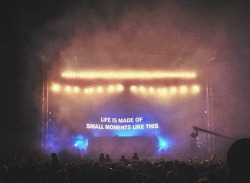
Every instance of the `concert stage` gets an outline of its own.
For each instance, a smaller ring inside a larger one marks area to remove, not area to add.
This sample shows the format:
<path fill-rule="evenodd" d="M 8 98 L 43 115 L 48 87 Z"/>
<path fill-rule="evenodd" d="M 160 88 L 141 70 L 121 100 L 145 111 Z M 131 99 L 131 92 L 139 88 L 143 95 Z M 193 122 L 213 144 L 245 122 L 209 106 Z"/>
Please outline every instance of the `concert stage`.
<path fill-rule="evenodd" d="M 140 156 L 147 157 L 159 156 L 162 154 L 187 154 L 192 152 L 194 142 L 190 135 L 193 125 L 204 127 L 206 126 L 206 108 L 204 90 L 200 85 L 195 72 L 175 72 L 157 71 L 153 72 L 145 71 L 95 72 L 83 71 L 81 72 L 64 72 L 52 81 L 46 83 L 43 111 L 44 116 L 43 121 L 43 144 L 47 151 L 52 152 L 59 152 L 65 149 L 74 151 L 77 149 L 83 153 L 92 156 L 98 156 L 101 152 L 107 153 L 114 157 L 118 157 L 123 154 L 128 155 L 136 151 Z"/>

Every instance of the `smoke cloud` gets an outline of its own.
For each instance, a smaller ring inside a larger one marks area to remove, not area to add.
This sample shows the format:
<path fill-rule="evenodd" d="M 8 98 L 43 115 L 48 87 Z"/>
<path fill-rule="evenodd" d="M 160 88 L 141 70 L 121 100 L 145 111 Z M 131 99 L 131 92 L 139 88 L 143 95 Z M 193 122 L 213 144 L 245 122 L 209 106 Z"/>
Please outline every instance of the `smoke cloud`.
<path fill-rule="evenodd" d="M 236 29 L 231 22 L 231 18 L 235 21 L 239 20 L 239 15 L 234 11 L 231 5 L 220 2 L 209 3 L 203 2 L 198 3 L 165 1 L 138 1 L 118 2 L 114 1 L 104 2 L 79 2 L 70 7 L 63 15 L 47 23 L 36 32 L 33 37 L 33 41 L 32 50 L 30 50 L 30 58 L 37 58 L 48 64 L 48 79 L 58 78 L 62 71 L 72 69 L 113 70 L 132 69 L 151 70 L 155 69 L 166 70 L 195 70 L 200 78 L 201 85 L 205 88 L 205 71 L 208 66 L 211 67 L 212 72 L 211 77 L 214 93 L 215 125 L 215 131 L 232 137 L 239 138 L 246 135 L 245 121 L 242 119 L 245 111 L 244 104 L 244 92 L 237 84 L 241 77 L 240 72 L 241 67 L 237 63 L 238 56 L 232 45 L 235 40 L 234 35 L 236 34 L 231 28 Z M 30 75 L 39 77 L 36 73 L 39 69 L 34 62 L 30 61 Z M 37 90 L 35 90 L 33 95 L 36 102 L 40 97 L 39 89 L 40 85 L 36 85 Z M 238 124 L 241 128 L 236 131 L 232 130 Z M 242 9 L 242 5 L 236 5 L 235 9 Z M 189 108 L 191 104 L 186 104 L 183 108 Z M 250 52 L 244 52 L 246 56 Z M 38 106 L 40 107 L 40 102 L 37 102 Z M 36 81 L 31 79 L 31 83 Z M 246 34 L 243 30 L 242 35 Z M 209 61 L 214 58 L 215 60 Z"/>

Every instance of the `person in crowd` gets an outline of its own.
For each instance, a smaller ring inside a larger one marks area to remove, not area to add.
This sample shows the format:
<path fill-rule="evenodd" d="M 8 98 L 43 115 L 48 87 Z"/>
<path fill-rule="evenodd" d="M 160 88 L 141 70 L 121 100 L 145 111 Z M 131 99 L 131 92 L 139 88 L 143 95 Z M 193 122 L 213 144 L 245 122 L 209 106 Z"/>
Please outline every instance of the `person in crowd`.
<path fill-rule="evenodd" d="M 227 153 L 227 159 L 230 170 L 230 175 L 229 182 L 236 183 L 236 182 L 245 183 L 249 183 L 250 181 L 250 139 L 248 138 L 244 139 L 242 139 L 238 140 L 231 145 Z"/>
<path fill-rule="evenodd" d="M 201 178 L 196 182 L 199 183 L 211 183 L 208 178 Z"/>
<path fill-rule="evenodd" d="M 248 178 L 249 174 L 250 151 L 249 150 L 250 144 L 249 139 L 237 142 L 228 150 L 228 164 L 218 160 L 218 157 L 212 161 L 210 158 L 207 160 L 198 160 L 189 161 L 189 159 L 166 161 L 163 159 L 156 160 L 152 162 L 147 160 L 129 164 L 129 163 L 123 154 L 120 160 L 117 162 L 109 162 L 109 155 L 100 154 L 100 158 L 96 161 L 88 159 L 84 159 L 75 160 L 74 156 L 65 160 L 62 155 L 61 163 L 56 153 L 51 154 L 52 163 L 46 163 L 50 159 L 44 160 L 42 157 L 40 163 L 34 163 L 30 161 L 20 163 L 7 162 L 5 159 L 0 167 L 0 182 L 3 183 L 7 182 L 26 183 L 34 182 L 41 183 L 82 183 L 80 182 L 89 183 L 159 183 L 226 183 L 248 183 L 250 182 Z M 133 157 L 138 157 L 138 154 L 134 155 Z M 50 158 L 46 154 L 46 158 Z"/>
<path fill-rule="evenodd" d="M 105 157 L 103 153 L 101 153 L 99 157 L 99 163 L 103 164 L 104 162 L 105 164 L 106 159 L 105 161 Z"/>
<path fill-rule="evenodd" d="M 60 165 L 59 160 L 59 159 L 56 153 L 51 153 L 52 167 L 54 170 L 58 170 L 59 168 L 59 163 Z"/>
<path fill-rule="evenodd" d="M 111 163 L 112 161 L 110 158 L 109 154 L 106 154 L 105 157 L 106 161 L 104 162 L 108 163 Z"/>
<path fill-rule="evenodd" d="M 119 163 L 127 164 L 128 162 L 124 155 L 122 155 L 120 159 Z"/>
<path fill-rule="evenodd" d="M 132 158 L 132 163 L 139 163 L 140 161 L 140 160 L 137 153 L 135 152 Z"/>

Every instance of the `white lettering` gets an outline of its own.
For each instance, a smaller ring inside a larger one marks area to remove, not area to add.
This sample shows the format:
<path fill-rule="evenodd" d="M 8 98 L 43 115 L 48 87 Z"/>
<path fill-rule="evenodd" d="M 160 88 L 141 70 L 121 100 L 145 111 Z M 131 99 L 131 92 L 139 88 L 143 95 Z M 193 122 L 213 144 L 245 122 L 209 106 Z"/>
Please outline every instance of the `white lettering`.
<path fill-rule="evenodd" d="M 118 122 L 121 123 L 130 123 L 134 122 L 134 118 L 118 118 Z"/>

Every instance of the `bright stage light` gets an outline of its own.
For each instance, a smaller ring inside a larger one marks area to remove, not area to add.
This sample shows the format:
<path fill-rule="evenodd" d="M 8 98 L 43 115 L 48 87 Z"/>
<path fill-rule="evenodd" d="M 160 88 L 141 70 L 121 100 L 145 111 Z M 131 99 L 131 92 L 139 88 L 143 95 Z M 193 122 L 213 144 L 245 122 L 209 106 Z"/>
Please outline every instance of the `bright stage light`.
<path fill-rule="evenodd" d="M 135 93 L 140 92 L 138 93 L 145 94 L 152 94 L 157 93 L 161 95 L 172 94 L 172 95 L 177 94 L 177 92 L 180 94 L 185 94 L 189 92 L 195 94 L 199 93 L 200 91 L 200 87 L 199 85 L 185 86 L 187 85 L 177 86 L 163 86 L 156 88 L 152 86 L 135 85 L 131 85 L 133 86 L 130 86 L 130 92 Z M 82 91 L 86 94 L 97 93 L 102 93 L 106 91 L 108 93 L 121 92 L 125 89 L 123 85 L 121 84 L 117 84 L 113 85 L 107 85 L 105 90 L 104 86 L 99 85 L 95 86 L 87 87 Z M 68 85 L 64 86 L 64 91 L 67 93 L 73 92 L 74 93 L 79 93 L 82 89 L 78 86 L 73 86 Z M 59 92 L 63 86 L 54 83 L 53 85 L 52 83 L 51 89 L 55 92 Z"/>
<path fill-rule="evenodd" d="M 137 90 L 137 86 L 131 86 L 130 89 L 131 92 L 136 92 Z"/>
<path fill-rule="evenodd" d="M 161 88 L 157 88 L 157 92 L 160 93 L 161 93 Z"/>
<path fill-rule="evenodd" d="M 192 92 L 194 93 L 198 93 L 200 91 L 200 87 L 197 85 L 193 85 L 192 88 Z"/>
<path fill-rule="evenodd" d="M 70 92 L 71 90 L 71 86 L 65 86 L 65 90 L 66 92 Z"/>
<path fill-rule="evenodd" d="M 188 89 L 187 86 L 181 86 L 180 89 L 180 93 L 184 94 L 187 93 Z"/>
<path fill-rule="evenodd" d="M 79 87 L 74 87 L 74 91 L 75 93 L 79 93 L 80 89 Z"/>
<path fill-rule="evenodd" d="M 124 89 L 123 85 L 120 84 L 116 86 L 118 92 L 122 92 Z"/>
<path fill-rule="evenodd" d="M 59 92 L 61 88 L 62 87 L 58 84 L 53 84 L 52 86 L 52 90 L 55 92 Z"/>
<path fill-rule="evenodd" d="M 92 87 L 87 87 L 89 88 L 85 88 L 84 91 L 85 94 L 90 94 L 94 93 L 94 88 Z"/>
<path fill-rule="evenodd" d="M 177 90 L 177 88 L 175 87 L 170 87 L 170 93 L 172 94 L 176 94 Z"/>
<path fill-rule="evenodd" d="M 88 92 L 90 93 L 94 93 L 94 88 L 90 87 L 89 89 L 88 87 Z"/>
<path fill-rule="evenodd" d="M 146 91 L 145 87 L 144 86 L 140 86 L 139 89 L 140 92 L 145 93 Z"/>
<path fill-rule="evenodd" d="M 176 72 L 156 71 L 116 71 L 118 72 L 112 71 L 106 71 L 102 72 L 102 71 L 97 72 L 91 71 L 83 71 L 81 72 L 64 72 L 60 75 L 64 78 L 73 79 L 120 79 L 118 80 L 125 79 L 168 79 L 168 78 L 172 79 L 176 78 L 177 79 L 193 79 L 196 77 L 196 73 L 192 72 Z"/>
<path fill-rule="evenodd" d="M 88 146 L 88 140 L 76 140 L 74 144 L 75 147 L 81 149 L 86 149 Z"/>
<path fill-rule="evenodd" d="M 167 89 L 165 88 L 157 88 L 157 93 L 158 93 L 162 95 L 163 94 L 167 94 Z"/>
<path fill-rule="evenodd" d="M 108 92 L 110 93 L 114 92 L 115 88 L 113 85 L 109 85 L 107 89 Z"/>
<path fill-rule="evenodd" d="M 161 88 L 161 92 L 164 94 L 166 94 L 167 93 L 167 89 L 165 88 Z"/>
<path fill-rule="evenodd" d="M 97 93 L 102 93 L 103 91 L 103 87 L 102 86 L 98 86 L 97 89 Z"/>
<path fill-rule="evenodd" d="M 152 87 L 149 87 L 148 91 L 149 89 L 149 93 L 154 93 L 155 91 L 156 90 Z"/>
<path fill-rule="evenodd" d="M 163 151 L 167 150 L 170 146 L 169 142 L 166 138 L 162 137 L 159 137 L 158 135 L 158 151 Z"/>
<path fill-rule="evenodd" d="M 87 88 L 85 88 L 84 91 L 85 94 L 88 94 L 89 93 L 89 89 Z"/>

